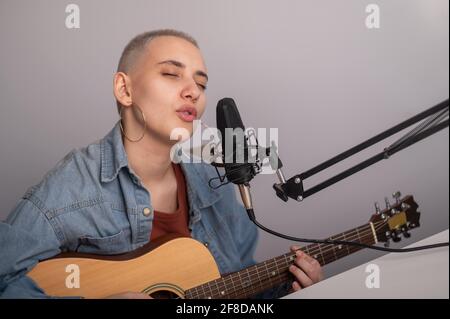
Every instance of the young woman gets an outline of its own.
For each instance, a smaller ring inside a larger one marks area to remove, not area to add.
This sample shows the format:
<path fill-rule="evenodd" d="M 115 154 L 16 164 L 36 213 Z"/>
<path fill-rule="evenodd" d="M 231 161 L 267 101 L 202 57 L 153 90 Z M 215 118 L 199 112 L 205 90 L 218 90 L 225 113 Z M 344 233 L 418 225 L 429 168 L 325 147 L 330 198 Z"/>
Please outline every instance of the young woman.
<path fill-rule="evenodd" d="M 158 30 L 137 35 L 125 48 L 119 63 L 118 71 L 114 76 L 113 89 L 121 119 L 103 139 L 82 149 L 72 151 L 36 185 L 28 190 L 6 220 L 0 224 L 1 257 L 0 264 L 0 294 L 2 298 L 47 297 L 41 289 L 26 275 L 39 261 L 68 251 L 98 254 L 117 254 L 132 251 L 161 236 L 171 233 L 177 233 L 191 237 L 205 244 L 215 259 L 221 273 L 230 273 L 254 264 L 253 255 L 256 245 L 257 231 L 236 199 L 233 186 L 229 184 L 215 191 L 208 186 L 208 180 L 216 174 L 210 165 L 202 163 L 173 163 L 170 150 L 179 141 L 169 139 L 174 128 L 182 128 L 193 134 L 193 119 L 199 119 L 205 110 L 208 75 L 201 53 L 195 40 L 185 33 L 172 30 Z M 290 270 L 295 278 L 290 289 L 297 290 L 319 281 L 323 277 L 319 263 L 309 256 L 300 252 Z M 113 297 L 144 298 L 149 296 L 136 292 L 125 292 Z M 281 288 L 267 292 L 267 297 L 276 297 L 287 292 Z"/>

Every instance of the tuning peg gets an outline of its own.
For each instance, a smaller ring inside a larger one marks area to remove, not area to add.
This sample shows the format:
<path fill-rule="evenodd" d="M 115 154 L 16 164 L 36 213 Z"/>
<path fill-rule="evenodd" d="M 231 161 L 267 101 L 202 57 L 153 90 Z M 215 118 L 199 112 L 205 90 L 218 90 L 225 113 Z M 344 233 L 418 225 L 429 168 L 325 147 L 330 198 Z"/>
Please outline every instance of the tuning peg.
<path fill-rule="evenodd" d="M 411 235 L 406 228 L 402 228 L 402 233 L 405 238 L 410 238 L 411 236 Z"/>
<path fill-rule="evenodd" d="M 386 209 L 389 210 L 391 209 L 391 205 L 389 201 L 388 197 L 385 197 L 385 199 Z"/>
<path fill-rule="evenodd" d="M 411 206 L 405 203 L 403 203 L 402 202 L 401 207 L 403 210 L 409 210 L 407 209 L 411 208 Z"/>
<path fill-rule="evenodd" d="M 401 192 L 399 191 L 397 191 L 393 193 L 392 196 L 396 201 L 397 205 L 400 201 L 401 195 Z"/>
<path fill-rule="evenodd" d="M 375 202 L 374 204 L 377 216 L 378 215 L 381 213 L 380 207 L 378 202 Z"/>
<path fill-rule="evenodd" d="M 393 231 L 392 234 L 392 236 L 391 237 L 394 242 L 399 242 L 401 239 L 398 235 L 397 231 Z"/>

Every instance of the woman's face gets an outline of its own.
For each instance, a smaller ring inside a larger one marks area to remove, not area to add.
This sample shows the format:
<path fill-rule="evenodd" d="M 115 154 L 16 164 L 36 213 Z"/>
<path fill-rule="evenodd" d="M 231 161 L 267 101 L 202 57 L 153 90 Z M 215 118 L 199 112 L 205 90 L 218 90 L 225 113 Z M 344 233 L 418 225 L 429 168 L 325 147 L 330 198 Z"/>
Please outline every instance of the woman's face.
<path fill-rule="evenodd" d="M 147 133 L 167 143 L 173 144 L 177 141 L 170 141 L 171 131 L 176 128 L 185 128 L 192 136 L 193 128 L 193 120 L 202 117 L 206 104 L 205 90 L 207 82 L 206 70 L 200 50 L 188 41 L 177 37 L 169 36 L 162 36 L 154 39 L 149 43 L 145 52 L 137 61 L 136 66 L 130 74 L 132 102 L 140 107 L 145 114 L 147 129 Z M 140 123 L 140 113 L 135 111 L 136 120 Z"/>

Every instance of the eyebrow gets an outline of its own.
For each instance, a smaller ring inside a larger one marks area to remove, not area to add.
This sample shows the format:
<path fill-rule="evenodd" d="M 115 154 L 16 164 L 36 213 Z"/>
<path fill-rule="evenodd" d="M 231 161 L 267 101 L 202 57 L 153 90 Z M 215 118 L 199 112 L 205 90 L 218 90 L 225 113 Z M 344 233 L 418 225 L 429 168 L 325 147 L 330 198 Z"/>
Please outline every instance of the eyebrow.
<path fill-rule="evenodd" d="M 170 64 L 180 68 L 185 68 L 186 66 L 182 63 L 178 61 L 174 60 L 167 60 L 157 63 L 158 65 L 163 64 Z M 207 81 L 208 79 L 208 75 L 204 72 L 199 70 L 195 72 L 195 75 L 201 76 L 206 78 Z"/>

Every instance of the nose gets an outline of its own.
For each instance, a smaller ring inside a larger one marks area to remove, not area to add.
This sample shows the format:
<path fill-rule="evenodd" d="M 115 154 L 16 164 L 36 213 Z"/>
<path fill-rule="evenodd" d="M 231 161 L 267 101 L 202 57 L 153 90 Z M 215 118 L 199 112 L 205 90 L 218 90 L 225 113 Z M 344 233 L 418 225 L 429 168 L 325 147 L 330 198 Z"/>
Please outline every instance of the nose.
<path fill-rule="evenodd" d="M 188 99 L 192 101 L 192 103 L 195 103 L 198 99 L 200 97 L 201 91 L 198 87 L 197 83 L 193 80 L 189 80 L 185 85 L 181 93 L 181 95 L 184 99 Z"/>

